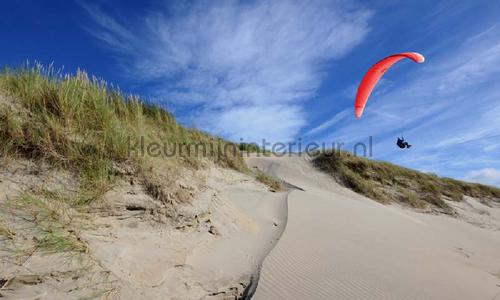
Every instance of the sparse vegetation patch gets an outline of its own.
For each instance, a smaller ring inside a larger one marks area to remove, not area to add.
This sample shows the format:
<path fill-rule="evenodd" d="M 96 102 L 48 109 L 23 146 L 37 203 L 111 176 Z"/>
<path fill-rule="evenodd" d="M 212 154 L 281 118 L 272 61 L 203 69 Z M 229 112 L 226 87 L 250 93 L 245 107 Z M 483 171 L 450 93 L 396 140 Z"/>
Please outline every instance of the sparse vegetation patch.
<path fill-rule="evenodd" d="M 443 200 L 461 201 L 465 195 L 476 198 L 487 205 L 492 201 L 500 201 L 500 189 L 484 185 L 465 182 L 449 178 L 441 178 L 433 174 L 428 174 L 398 166 L 385 162 L 375 161 L 355 156 L 346 152 L 333 151 L 318 153 L 313 160 L 314 165 L 318 168 L 334 177 L 339 182 L 345 186 L 357 192 L 382 203 L 398 202 L 416 208 L 423 209 L 429 206 L 442 212 L 452 214 L 452 208 Z"/>

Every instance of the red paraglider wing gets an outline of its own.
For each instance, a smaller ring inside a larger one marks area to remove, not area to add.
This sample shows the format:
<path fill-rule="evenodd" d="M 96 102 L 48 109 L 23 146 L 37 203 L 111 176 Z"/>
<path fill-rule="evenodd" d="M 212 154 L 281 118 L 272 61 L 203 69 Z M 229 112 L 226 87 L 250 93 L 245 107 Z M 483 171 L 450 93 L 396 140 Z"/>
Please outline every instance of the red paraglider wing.
<path fill-rule="evenodd" d="M 354 108 L 356 118 L 360 118 L 362 114 L 369 96 L 377 83 L 386 71 L 394 64 L 400 60 L 404 58 L 408 58 L 412 60 L 417 63 L 423 63 L 425 59 L 423 55 L 415 52 L 406 52 L 389 56 L 381 60 L 368 69 L 359 86 L 357 91 Z"/>

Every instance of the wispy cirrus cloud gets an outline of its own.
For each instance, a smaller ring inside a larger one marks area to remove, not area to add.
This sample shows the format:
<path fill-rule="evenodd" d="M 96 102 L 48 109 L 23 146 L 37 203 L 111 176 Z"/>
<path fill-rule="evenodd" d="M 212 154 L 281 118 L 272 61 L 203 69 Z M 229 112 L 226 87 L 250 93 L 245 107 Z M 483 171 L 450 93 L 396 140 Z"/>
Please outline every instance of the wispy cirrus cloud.
<path fill-rule="evenodd" d="M 213 132 L 235 140 L 241 138 L 248 140 L 265 138 L 271 141 L 287 141 L 295 137 L 305 123 L 305 115 L 302 107 L 305 102 L 313 98 L 322 81 L 325 63 L 341 57 L 361 42 L 369 30 L 370 11 L 341 1 L 261 1 L 252 2 L 224 1 L 201 2 L 163 11 L 152 12 L 142 17 L 142 21 L 131 23 L 115 18 L 96 7 L 83 5 L 94 21 L 89 30 L 93 35 L 121 55 L 130 73 L 146 81 L 161 82 L 155 94 L 178 106 L 190 107 L 191 117 L 190 121 Z"/>
<path fill-rule="evenodd" d="M 342 111 L 341 111 L 333 116 L 333 117 L 317 126 L 307 131 L 304 135 L 305 137 L 315 135 L 322 132 L 340 122 L 349 116 L 353 116 L 352 109 L 349 108 Z"/>

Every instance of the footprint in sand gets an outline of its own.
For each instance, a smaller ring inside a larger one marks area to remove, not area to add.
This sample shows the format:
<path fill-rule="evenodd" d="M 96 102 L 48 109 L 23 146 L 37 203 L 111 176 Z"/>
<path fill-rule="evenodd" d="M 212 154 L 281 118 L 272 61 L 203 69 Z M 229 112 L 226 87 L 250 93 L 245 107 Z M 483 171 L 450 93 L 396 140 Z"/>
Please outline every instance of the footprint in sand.
<path fill-rule="evenodd" d="M 460 247 L 457 247 L 456 250 L 456 252 L 462 255 L 467 258 L 470 258 L 473 254 L 473 252 L 468 251 Z"/>

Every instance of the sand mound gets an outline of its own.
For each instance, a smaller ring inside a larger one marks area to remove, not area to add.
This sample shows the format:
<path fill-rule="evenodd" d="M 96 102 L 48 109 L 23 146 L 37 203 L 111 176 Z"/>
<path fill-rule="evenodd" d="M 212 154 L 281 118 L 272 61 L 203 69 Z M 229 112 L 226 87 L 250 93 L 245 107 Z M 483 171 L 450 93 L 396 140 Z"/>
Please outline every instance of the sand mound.
<path fill-rule="evenodd" d="M 288 224 L 280 241 L 265 260 L 254 299 L 494 299 L 500 294 L 500 232 L 497 227 L 500 208 L 479 206 L 477 202 L 468 201 L 460 204 L 462 212 L 458 211 L 459 217 L 425 214 L 391 205 L 384 206 L 341 187 L 327 176 L 315 170 L 307 159 L 299 157 L 249 157 L 247 163 L 303 189 L 290 192 L 288 200 Z"/>

